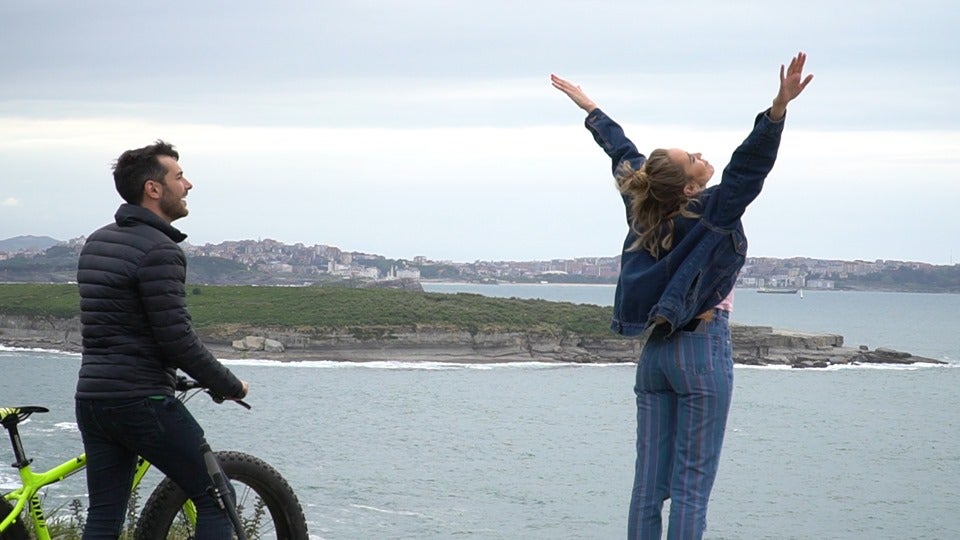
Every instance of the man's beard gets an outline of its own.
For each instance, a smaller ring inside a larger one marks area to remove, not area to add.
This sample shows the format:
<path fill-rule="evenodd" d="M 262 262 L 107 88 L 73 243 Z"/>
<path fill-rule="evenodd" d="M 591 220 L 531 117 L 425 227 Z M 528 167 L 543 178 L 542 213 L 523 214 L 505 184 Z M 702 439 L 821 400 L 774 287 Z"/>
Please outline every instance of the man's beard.
<path fill-rule="evenodd" d="M 179 198 L 168 197 L 165 193 L 162 197 L 160 203 L 160 210 L 172 221 L 184 217 L 188 214 L 188 210 L 182 200 Z"/>

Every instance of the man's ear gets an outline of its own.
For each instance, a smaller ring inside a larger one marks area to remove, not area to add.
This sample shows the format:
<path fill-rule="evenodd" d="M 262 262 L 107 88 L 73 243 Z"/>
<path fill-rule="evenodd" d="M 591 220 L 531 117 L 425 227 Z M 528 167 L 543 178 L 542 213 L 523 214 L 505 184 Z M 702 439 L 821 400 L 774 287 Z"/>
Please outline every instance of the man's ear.
<path fill-rule="evenodd" d="M 158 200 L 162 197 L 162 193 L 161 184 L 156 181 L 148 179 L 144 184 L 143 191 L 143 199 L 149 199 Z"/>

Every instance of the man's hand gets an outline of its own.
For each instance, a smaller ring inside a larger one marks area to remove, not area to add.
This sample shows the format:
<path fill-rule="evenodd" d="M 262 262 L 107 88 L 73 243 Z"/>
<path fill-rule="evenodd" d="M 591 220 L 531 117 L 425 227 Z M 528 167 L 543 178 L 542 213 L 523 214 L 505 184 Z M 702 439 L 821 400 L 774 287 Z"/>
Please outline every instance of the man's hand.
<path fill-rule="evenodd" d="M 558 89 L 567 95 L 579 107 L 588 113 L 588 114 L 598 107 L 582 90 L 580 87 L 554 74 L 551 74 L 551 80 L 552 86 Z"/>
<path fill-rule="evenodd" d="M 241 380 L 242 386 L 242 390 L 240 395 L 234 397 L 230 399 L 234 400 L 240 400 L 244 398 L 248 395 L 250 386 L 248 382 L 244 380 Z"/>
<path fill-rule="evenodd" d="M 791 61 L 787 68 L 782 64 L 780 68 L 780 85 L 778 94 L 774 99 L 769 115 L 772 121 L 779 121 L 784 117 L 787 105 L 794 99 L 800 95 L 813 78 L 812 73 L 803 78 L 803 69 L 806 59 L 806 54 L 800 51 Z"/>

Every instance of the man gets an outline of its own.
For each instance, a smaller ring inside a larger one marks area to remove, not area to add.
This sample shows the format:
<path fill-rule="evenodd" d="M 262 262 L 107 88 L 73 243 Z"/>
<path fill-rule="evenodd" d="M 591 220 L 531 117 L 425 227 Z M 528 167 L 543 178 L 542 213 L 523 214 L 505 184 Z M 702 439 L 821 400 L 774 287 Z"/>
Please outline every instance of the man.
<path fill-rule="evenodd" d="M 207 350 L 193 330 L 185 299 L 186 259 L 178 244 L 187 237 L 170 223 L 188 214 L 185 198 L 192 186 L 178 163 L 179 155 L 171 144 L 158 140 L 155 144 L 124 152 L 112 167 L 116 189 L 125 201 L 115 213 L 115 222 L 92 233 L 81 251 L 78 267 L 83 346 L 83 353 L 76 394 L 76 415 L 87 457 L 87 481 L 90 504 L 84 539 L 117 538 L 121 531 L 137 457 L 142 456 L 179 484 L 198 507 L 197 539 L 232 538 L 232 524 L 207 491 L 211 483 L 199 448 L 205 442 L 203 430 L 174 394 L 175 373 L 178 368 L 217 394 L 233 400 L 246 396 L 250 385 L 238 379 Z"/>

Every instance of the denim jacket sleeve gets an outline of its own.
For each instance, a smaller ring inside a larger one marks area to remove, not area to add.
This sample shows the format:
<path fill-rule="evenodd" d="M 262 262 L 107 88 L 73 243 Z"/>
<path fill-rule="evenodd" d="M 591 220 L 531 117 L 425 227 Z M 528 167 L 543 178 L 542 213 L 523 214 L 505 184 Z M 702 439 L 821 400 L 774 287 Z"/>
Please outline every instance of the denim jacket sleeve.
<path fill-rule="evenodd" d="M 765 110 L 756 117 L 753 130 L 734 152 L 729 163 L 723 171 L 722 180 L 712 195 L 703 214 L 704 219 L 712 225 L 722 228 L 733 226 L 743 215 L 747 207 L 759 194 L 766 178 L 775 163 L 784 125 L 783 119 L 777 122 L 771 120 Z"/>
<path fill-rule="evenodd" d="M 612 160 L 612 172 L 616 176 L 620 167 L 624 162 L 628 162 L 635 170 L 640 168 L 646 160 L 645 156 L 639 152 L 633 142 L 627 138 L 621 126 L 614 121 L 598 108 L 590 112 L 585 120 L 585 126 L 591 133 L 597 143 Z"/>

